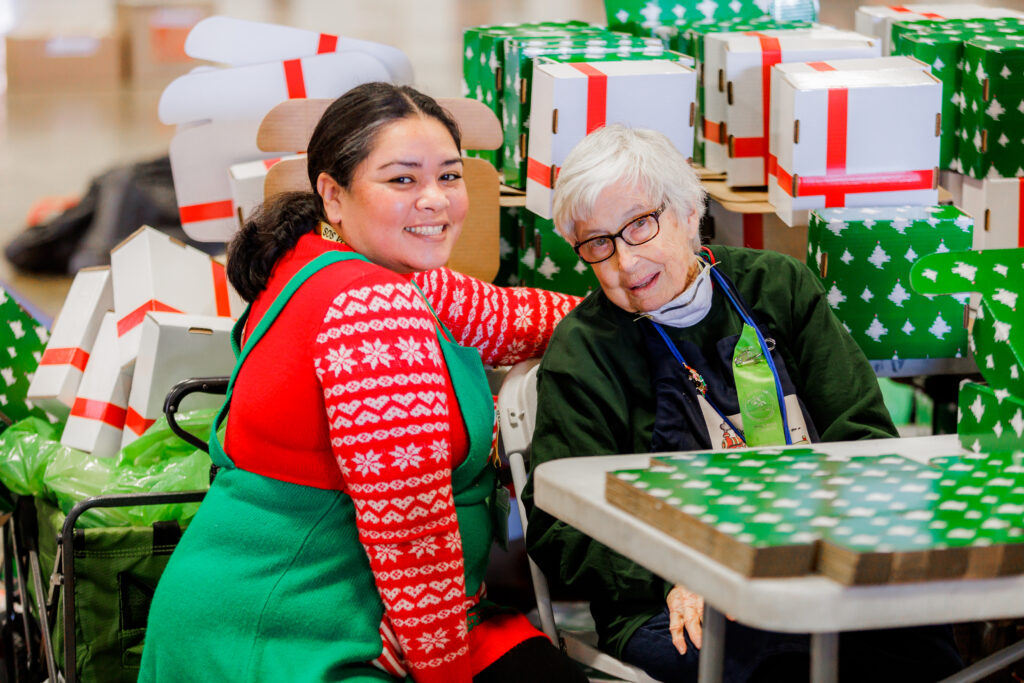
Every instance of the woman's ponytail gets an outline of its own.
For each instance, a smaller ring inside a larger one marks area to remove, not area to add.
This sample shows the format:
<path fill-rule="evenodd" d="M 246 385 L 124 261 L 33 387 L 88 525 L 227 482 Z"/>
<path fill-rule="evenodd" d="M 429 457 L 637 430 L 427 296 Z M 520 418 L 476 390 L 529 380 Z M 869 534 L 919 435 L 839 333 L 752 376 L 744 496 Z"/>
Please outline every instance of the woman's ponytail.
<path fill-rule="evenodd" d="M 281 256 L 293 247 L 302 236 L 314 230 L 322 218 L 322 201 L 318 195 L 312 192 L 286 192 L 273 197 L 262 205 L 249 219 L 229 244 L 227 275 L 232 286 L 245 301 L 252 302 L 265 288 L 271 272 Z"/>

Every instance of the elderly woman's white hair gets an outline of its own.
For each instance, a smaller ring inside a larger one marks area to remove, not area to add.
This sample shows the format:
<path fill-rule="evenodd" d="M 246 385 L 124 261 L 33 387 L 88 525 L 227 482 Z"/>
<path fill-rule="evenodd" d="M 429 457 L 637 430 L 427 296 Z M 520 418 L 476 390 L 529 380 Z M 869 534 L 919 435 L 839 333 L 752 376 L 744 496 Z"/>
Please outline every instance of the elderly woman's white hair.
<path fill-rule="evenodd" d="M 620 124 L 614 124 L 598 130 L 585 137 L 569 154 L 559 172 L 553 199 L 553 217 L 558 233 L 571 244 L 575 244 L 575 225 L 577 221 L 591 219 L 593 207 L 604 189 L 620 181 L 639 189 L 647 194 L 653 206 L 664 204 L 682 219 L 695 210 L 701 218 L 705 210 L 705 191 L 688 162 L 665 135 L 655 130 L 630 128 Z M 698 234 L 694 239 L 693 251 L 701 249 Z"/>

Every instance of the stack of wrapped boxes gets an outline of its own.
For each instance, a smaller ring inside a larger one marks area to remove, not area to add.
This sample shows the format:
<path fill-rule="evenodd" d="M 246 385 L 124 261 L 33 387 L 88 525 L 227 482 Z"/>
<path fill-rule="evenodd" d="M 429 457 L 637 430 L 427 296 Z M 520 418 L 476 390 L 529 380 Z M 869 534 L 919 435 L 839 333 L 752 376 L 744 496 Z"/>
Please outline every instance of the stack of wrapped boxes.
<path fill-rule="evenodd" d="M 245 307 L 226 281 L 224 266 L 200 251 L 144 226 L 112 250 L 110 267 L 87 269 L 78 272 L 29 386 L 26 397 L 36 405 L 66 421 L 61 439 L 64 445 L 105 457 L 114 457 L 122 447 L 138 438 L 162 413 L 163 399 L 174 384 L 189 377 L 227 375 L 235 364 L 229 336 L 233 321 Z M 220 397 L 197 397 L 188 409 L 216 407 Z"/>
<path fill-rule="evenodd" d="M 598 287 L 590 267 L 578 259 L 571 246 L 555 232 L 551 216 L 551 187 L 565 155 L 588 133 L 608 123 L 621 122 L 662 130 L 687 157 L 692 156 L 696 88 L 692 58 L 667 49 L 659 38 L 633 36 L 578 22 L 473 27 L 464 36 L 464 68 L 465 92 L 489 105 L 504 124 L 505 145 L 495 152 L 479 152 L 501 171 L 505 185 L 526 192 L 525 207 L 502 210 L 502 269 L 499 275 L 500 284 L 521 284 L 584 295 Z"/>

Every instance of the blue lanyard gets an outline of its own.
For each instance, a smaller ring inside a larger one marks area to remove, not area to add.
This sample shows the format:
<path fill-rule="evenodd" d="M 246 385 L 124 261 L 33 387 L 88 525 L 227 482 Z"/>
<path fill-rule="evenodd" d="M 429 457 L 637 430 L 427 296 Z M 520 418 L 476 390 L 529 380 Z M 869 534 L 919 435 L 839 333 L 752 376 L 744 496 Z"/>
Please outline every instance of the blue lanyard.
<path fill-rule="evenodd" d="M 739 296 L 731 291 L 731 284 L 725 276 L 712 266 L 711 271 L 712 276 L 721 286 L 723 291 L 744 322 L 753 329 L 757 337 L 763 355 L 772 373 L 783 424 L 783 430 L 787 446 L 792 444 L 791 436 L 788 425 L 788 418 L 780 378 L 773 358 L 762 333 L 746 310 L 745 306 L 741 306 Z M 654 327 L 660 335 L 675 358 L 685 368 L 690 368 L 674 343 L 673 344 L 659 323 L 651 321 Z M 745 441 L 743 435 L 714 403 L 706 397 L 709 404 L 728 426 Z"/>

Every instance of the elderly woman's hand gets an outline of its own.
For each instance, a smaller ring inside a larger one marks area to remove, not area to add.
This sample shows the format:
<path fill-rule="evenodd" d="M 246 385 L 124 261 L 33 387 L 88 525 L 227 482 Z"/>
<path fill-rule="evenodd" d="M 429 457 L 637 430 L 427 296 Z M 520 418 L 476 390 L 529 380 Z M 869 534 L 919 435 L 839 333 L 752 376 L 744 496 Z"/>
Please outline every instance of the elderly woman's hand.
<path fill-rule="evenodd" d="M 704 607 L 704 601 L 702 597 L 690 591 L 681 585 L 677 585 L 672 588 L 667 597 L 667 602 L 670 618 L 669 628 L 673 643 L 681 655 L 686 653 L 687 647 L 683 632 L 688 632 L 693 645 L 699 650 L 702 645 L 702 623 Z"/>

